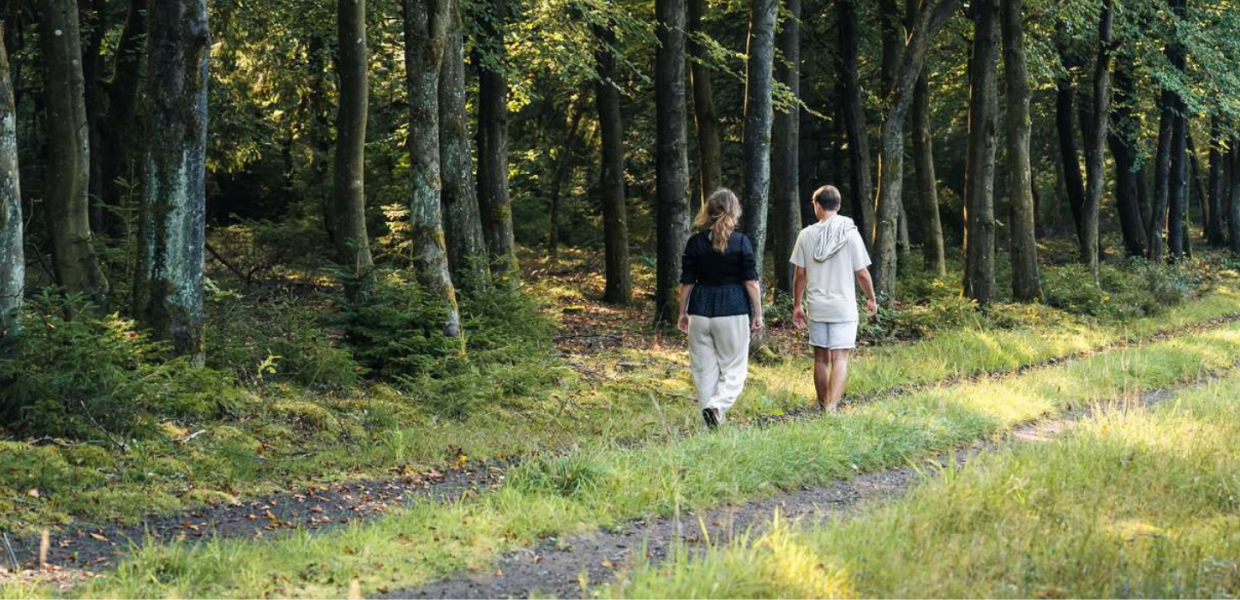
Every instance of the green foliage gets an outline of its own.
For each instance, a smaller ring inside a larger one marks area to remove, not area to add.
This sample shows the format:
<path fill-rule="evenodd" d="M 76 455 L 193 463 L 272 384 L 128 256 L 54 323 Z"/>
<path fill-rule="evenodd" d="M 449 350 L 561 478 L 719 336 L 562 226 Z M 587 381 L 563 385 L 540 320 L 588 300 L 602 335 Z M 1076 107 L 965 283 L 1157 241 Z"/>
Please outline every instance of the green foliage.
<path fill-rule="evenodd" d="M 83 297 L 45 290 L 29 302 L 24 316 L 26 335 L 19 339 L 11 355 L 0 360 L 0 413 L 15 431 L 35 435 L 87 439 L 144 436 L 154 433 L 159 422 L 166 419 L 201 419 L 219 417 L 241 400 L 229 376 L 212 369 L 192 366 L 180 359 L 167 359 L 168 347 L 135 330 L 134 324 L 115 315 L 96 317 Z"/>
<path fill-rule="evenodd" d="M 1204 275 L 1193 274 L 1199 270 L 1191 265 L 1169 265 L 1151 262 L 1143 259 L 1130 259 L 1121 264 L 1104 263 L 1100 268 L 1100 285 L 1094 285 L 1092 275 L 1084 265 L 1074 264 L 1044 270 L 1044 287 L 1048 303 L 1067 312 L 1092 316 L 1109 316 L 1122 320 L 1157 315 L 1185 301 L 1204 280 Z"/>
<path fill-rule="evenodd" d="M 601 481 L 608 476 L 608 468 L 604 465 L 579 454 L 575 454 L 561 458 L 533 460 L 514 469 L 508 480 L 509 485 L 514 489 L 525 493 L 542 494 L 572 498 L 597 493 Z"/>

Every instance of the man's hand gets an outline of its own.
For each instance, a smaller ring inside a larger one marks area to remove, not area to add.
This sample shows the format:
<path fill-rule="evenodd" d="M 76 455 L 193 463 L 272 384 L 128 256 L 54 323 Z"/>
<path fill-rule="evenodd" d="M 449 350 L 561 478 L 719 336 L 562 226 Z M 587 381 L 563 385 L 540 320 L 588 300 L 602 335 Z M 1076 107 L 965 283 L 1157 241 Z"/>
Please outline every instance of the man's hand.
<path fill-rule="evenodd" d="M 867 299 L 866 307 L 866 311 L 870 318 L 876 317 L 878 310 L 877 304 L 875 298 L 871 297 Z"/>
<path fill-rule="evenodd" d="M 679 331 L 683 333 L 688 334 L 689 328 L 689 317 L 686 313 L 682 313 L 679 317 L 678 326 Z"/>
<path fill-rule="evenodd" d="M 803 329 L 806 324 L 806 315 L 802 307 L 798 305 L 793 308 L 793 324 L 796 329 Z"/>

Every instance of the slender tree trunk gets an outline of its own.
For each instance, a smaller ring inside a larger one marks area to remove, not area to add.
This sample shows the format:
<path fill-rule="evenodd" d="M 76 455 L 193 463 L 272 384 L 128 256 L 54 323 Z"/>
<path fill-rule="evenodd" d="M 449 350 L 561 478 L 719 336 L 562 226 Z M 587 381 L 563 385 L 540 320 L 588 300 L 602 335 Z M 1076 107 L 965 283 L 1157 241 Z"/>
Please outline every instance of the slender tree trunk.
<path fill-rule="evenodd" d="M 1226 247 L 1226 239 L 1224 221 L 1225 216 L 1224 205 L 1225 170 L 1223 164 L 1225 156 L 1220 146 L 1223 142 L 1220 122 L 1216 116 L 1212 129 L 1209 157 L 1209 176 L 1207 233 L 1208 242 L 1211 247 L 1217 248 Z"/>
<path fill-rule="evenodd" d="M 441 201 L 441 181 L 439 105 L 440 72 L 446 43 L 450 0 L 403 0 L 406 73 L 410 111 L 409 148 L 412 176 L 410 221 L 414 248 L 415 270 L 423 284 L 442 299 L 444 307 L 444 336 L 461 337 L 459 313 L 447 257 Z"/>
<path fill-rule="evenodd" d="M 449 263 L 453 278 L 462 289 L 473 291 L 486 289 L 491 281 L 472 160 L 471 140 L 468 129 L 463 43 L 462 19 L 458 0 L 448 0 L 450 5 L 445 49 L 441 67 L 439 93 L 440 149 L 443 182 L 442 198 Z"/>
<path fill-rule="evenodd" d="M 1210 217 L 1209 197 L 1202 178 L 1199 158 L 1191 128 L 1186 128 L 1187 140 L 1187 153 L 1190 167 L 1189 180 L 1192 187 L 1186 195 L 1186 199 L 1192 197 L 1196 199 L 1201 217 L 1201 226 L 1203 237 L 1207 234 L 1208 225 Z M 1191 234 L 1191 219 L 1189 219 L 1189 230 Z M 1186 209 L 1187 215 L 1191 209 Z M 1187 239 L 1191 242 L 1191 235 Z"/>
<path fill-rule="evenodd" d="M 1076 89 L 1070 71 L 1078 65 L 1076 60 L 1066 50 L 1061 47 L 1059 51 L 1065 72 L 1056 81 L 1056 127 L 1059 143 L 1061 162 L 1069 205 L 1071 209 L 1078 241 L 1083 244 L 1083 211 L 1086 200 L 1085 184 L 1080 168 L 1079 153 L 1074 122 L 1075 115 Z M 1062 28 L 1063 23 L 1059 22 L 1057 29 Z M 1056 35 L 1062 35 L 1058 30 Z"/>
<path fill-rule="evenodd" d="M 856 0 L 838 0 L 840 53 L 841 105 L 846 130 L 851 171 L 850 190 L 860 208 L 860 228 L 867 246 L 873 248 L 877 223 L 874 204 L 874 194 L 869 140 L 863 101 L 863 92 L 858 72 L 859 26 L 856 10 Z"/>
<path fill-rule="evenodd" d="M 599 186 L 602 198 L 606 276 L 603 300 L 615 304 L 628 304 L 631 300 L 632 292 L 624 171 L 623 125 L 619 91 L 615 86 L 616 73 L 615 60 L 612 50 L 616 45 L 615 32 L 607 28 L 595 26 L 594 36 L 602 42 L 595 54 L 600 78 L 595 85 L 596 104 L 601 132 L 601 164 Z"/>
<path fill-rule="evenodd" d="M 90 152 L 77 9 L 74 0 L 42 0 L 40 41 L 43 70 L 49 158 L 48 172 L 55 175 L 48 178 L 45 190 L 54 273 L 58 284 L 71 292 L 83 292 L 101 309 L 106 310 L 109 286 L 93 246 L 89 215 Z"/>
<path fill-rule="evenodd" d="M 1099 274 L 1099 256 L 1101 251 L 1099 233 L 1101 200 L 1105 183 L 1104 176 L 1106 137 L 1108 133 L 1111 98 L 1111 56 L 1113 49 L 1113 0 L 1104 0 L 1098 30 L 1099 36 L 1093 84 L 1093 95 L 1092 104 L 1082 125 L 1085 141 L 1086 174 L 1087 188 L 1085 202 L 1082 212 L 1081 261 L 1089 266 L 1097 282 Z"/>
<path fill-rule="evenodd" d="M 570 105 L 568 109 L 572 114 L 567 138 L 557 154 L 555 168 L 551 181 L 551 188 L 549 192 L 550 204 L 550 220 L 548 242 L 548 253 L 551 258 L 555 258 L 558 253 L 559 237 L 559 217 L 561 197 L 565 183 L 573 171 L 576 151 L 583 134 L 580 129 L 580 125 L 582 118 L 582 111 L 576 110 Z"/>
<path fill-rule="evenodd" d="M 25 271 L 23 225 L 17 145 L 17 116 L 7 50 L 0 42 L 0 357 L 4 354 L 8 342 L 20 335 L 20 322 L 19 315 L 24 295 Z M 4 28 L 0 24 L 0 38 Z"/>
<path fill-rule="evenodd" d="M 1229 223 L 1230 245 L 1232 253 L 1240 256 L 1240 140 L 1233 139 L 1230 153 L 1232 161 L 1230 170 L 1229 209 L 1230 218 Z"/>
<path fill-rule="evenodd" d="M 792 254 L 801 225 L 799 183 L 800 123 L 800 107 L 793 105 L 786 111 L 775 112 L 772 134 L 772 196 L 774 220 L 773 227 L 776 289 L 788 295 L 792 292 L 792 266 L 788 261 Z M 792 94 L 799 99 L 800 93 L 800 34 L 801 0 L 784 0 L 787 13 L 778 37 L 779 47 L 784 60 L 777 64 L 776 75 L 778 81 L 788 87 Z"/>
<path fill-rule="evenodd" d="M 149 127 L 147 134 L 144 195 L 140 213 L 138 267 L 135 274 L 134 315 L 160 339 L 169 340 L 177 353 L 200 365 L 204 360 L 203 301 L 206 194 L 206 148 L 208 125 L 207 103 L 210 42 L 206 0 L 162 0 L 154 4 L 149 13 L 148 66 Z"/>
<path fill-rule="evenodd" d="M 354 277 L 366 276 L 373 264 L 366 221 L 365 198 L 365 146 L 369 95 L 366 32 L 366 0 L 337 0 L 338 43 L 339 47 L 336 64 L 339 81 L 339 106 L 336 120 L 337 146 L 335 151 L 333 225 L 337 261 L 350 270 Z M 347 286 L 346 292 L 351 296 L 357 291 L 355 286 Z"/>
<path fill-rule="evenodd" d="M 99 201 L 103 206 L 120 207 L 129 191 L 136 181 L 134 148 L 139 145 L 133 133 L 136 129 L 139 93 L 142 83 L 143 48 L 146 35 L 147 0 L 130 0 L 124 27 L 116 49 L 113 75 L 105 86 L 108 109 L 99 119 L 100 161 L 99 165 L 101 197 Z M 117 238 L 123 232 L 123 216 L 105 213 L 102 218 L 106 232 Z"/>
<path fill-rule="evenodd" d="M 922 71 L 930 41 L 946 23 L 959 4 L 959 0 L 939 0 L 931 6 L 928 2 L 919 13 L 913 26 L 904 52 L 883 125 L 881 138 L 880 183 L 877 206 L 877 224 L 875 242 L 878 260 L 872 269 L 876 292 L 888 302 L 894 302 L 898 260 L 897 243 L 903 184 L 904 121 L 912 102 L 915 85 Z"/>
<path fill-rule="evenodd" d="M 933 141 L 930 117 L 930 98 L 927 73 L 923 72 L 917 83 L 912 109 L 915 128 L 913 139 L 913 149 L 917 181 L 918 195 L 921 204 L 924 232 L 923 248 L 925 265 L 940 276 L 946 276 L 945 246 L 939 209 L 933 151 Z"/>
<path fill-rule="evenodd" d="M 763 273 L 771 174 L 771 142 L 773 119 L 773 69 L 776 21 L 778 13 L 779 0 L 751 0 L 751 17 L 749 34 L 743 150 L 744 164 L 744 192 L 741 198 L 743 209 L 742 228 L 753 244 L 758 273 Z"/>
<path fill-rule="evenodd" d="M 1189 163 L 1187 149 L 1187 118 L 1183 115 L 1185 108 L 1183 101 L 1177 99 L 1177 115 L 1174 121 L 1171 143 L 1171 151 L 1168 210 L 1169 214 L 1168 231 L 1169 254 L 1172 260 L 1178 260 L 1185 255 L 1187 199 Z"/>
<path fill-rule="evenodd" d="M 90 218 L 92 232 L 96 235 L 104 234 L 106 210 L 103 203 L 100 117 L 102 110 L 100 98 L 101 74 L 103 67 L 103 43 L 109 24 L 102 0 L 79 0 L 78 5 L 80 32 L 83 42 L 82 62 L 89 143 L 91 149 L 90 158 Z"/>
<path fill-rule="evenodd" d="M 1036 301 L 1042 296 L 1038 267 L 1035 224 L 1035 210 L 1030 152 L 1031 127 L 1030 90 L 1025 54 L 1022 0 L 1002 0 L 1002 29 L 1007 106 L 1008 180 L 1008 193 L 1012 216 L 1011 233 L 1011 246 L 1013 281 L 1013 297 L 1019 301 Z"/>
<path fill-rule="evenodd" d="M 706 9 L 706 0 L 688 0 L 688 30 L 691 38 L 688 42 L 688 49 L 691 54 L 690 68 L 700 174 L 701 202 L 714 191 L 722 187 L 722 164 L 719 120 L 715 110 L 710 70 L 703 62 L 707 60 L 706 51 L 696 38 L 706 35 L 701 23 Z"/>
<path fill-rule="evenodd" d="M 1178 120 L 1176 113 L 1176 93 L 1169 89 L 1163 89 L 1159 101 L 1160 119 L 1158 141 L 1154 165 L 1154 191 L 1151 207 L 1151 217 L 1147 224 L 1147 238 L 1149 245 L 1149 258 L 1154 261 L 1162 261 L 1164 254 L 1164 235 L 1166 235 L 1169 218 L 1168 210 L 1170 202 L 1172 142 L 1174 135 L 1175 125 Z"/>
<path fill-rule="evenodd" d="M 334 248 L 337 241 L 335 203 L 332 185 L 329 181 L 329 172 L 333 156 L 333 127 L 328 95 L 329 86 L 327 80 L 331 66 L 331 50 L 325 37 L 317 32 L 308 37 L 306 51 L 309 71 L 316 74 L 308 80 L 298 108 L 307 113 L 301 117 L 308 122 L 306 141 L 310 151 L 307 179 L 313 186 L 307 186 L 318 199 L 323 228 Z M 285 151 L 287 170 L 286 184 L 291 194 L 296 192 L 294 188 L 297 173 L 292 151 L 297 135 L 289 130 Z"/>
<path fill-rule="evenodd" d="M 687 123 L 685 77 L 686 13 L 684 0 L 656 0 L 657 35 L 659 43 L 656 52 L 655 86 L 656 90 L 656 222 L 657 236 L 655 322 L 663 325 L 675 323 L 679 313 L 678 299 L 682 251 L 690 233 Z"/>
<path fill-rule="evenodd" d="M 505 30 L 509 12 L 507 0 L 490 0 L 486 15 L 477 21 L 480 33 L 475 44 L 475 53 L 479 76 L 478 109 L 478 196 L 493 274 L 499 277 L 518 276 L 508 176 L 508 83 L 503 69 L 506 61 Z"/>
<path fill-rule="evenodd" d="M 996 62 L 998 51 L 997 0 L 981 0 L 974 5 L 975 31 L 970 77 L 969 137 L 966 192 L 965 196 L 966 218 L 965 248 L 966 252 L 964 294 L 982 306 L 988 305 L 993 295 L 995 267 L 994 241 L 995 237 L 994 186 L 997 116 L 998 112 Z"/>
<path fill-rule="evenodd" d="M 1139 199 L 1141 186 L 1137 169 L 1137 154 L 1124 132 L 1136 131 L 1137 124 L 1133 115 L 1132 103 L 1136 94 L 1135 81 L 1132 76 L 1133 63 L 1130 56 L 1126 56 L 1117 62 L 1114 75 L 1115 83 L 1115 107 L 1113 112 L 1117 126 L 1108 131 L 1111 153 L 1114 158 L 1116 183 L 1115 188 L 1116 202 L 1126 254 L 1131 257 L 1139 257 L 1145 254 L 1146 237 Z"/>
<path fill-rule="evenodd" d="M 1142 230 L 1146 244 L 1146 253 L 1148 254 L 1151 243 L 1148 233 L 1153 223 L 1150 175 L 1149 161 L 1145 161 L 1137 170 L 1137 202 L 1141 216 Z"/>

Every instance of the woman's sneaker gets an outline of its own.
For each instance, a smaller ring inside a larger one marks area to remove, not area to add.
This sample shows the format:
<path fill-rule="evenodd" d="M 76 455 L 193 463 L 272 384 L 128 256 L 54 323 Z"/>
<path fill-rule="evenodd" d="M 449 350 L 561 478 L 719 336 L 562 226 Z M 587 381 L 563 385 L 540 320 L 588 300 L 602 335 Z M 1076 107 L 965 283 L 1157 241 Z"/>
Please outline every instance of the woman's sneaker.
<path fill-rule="evenodd" d="M 716 429 L 722 420 L 718 409 L 712 408 L 706 408 L 702 410 L 703 418 L 708 428 L 712 429 Z"/>

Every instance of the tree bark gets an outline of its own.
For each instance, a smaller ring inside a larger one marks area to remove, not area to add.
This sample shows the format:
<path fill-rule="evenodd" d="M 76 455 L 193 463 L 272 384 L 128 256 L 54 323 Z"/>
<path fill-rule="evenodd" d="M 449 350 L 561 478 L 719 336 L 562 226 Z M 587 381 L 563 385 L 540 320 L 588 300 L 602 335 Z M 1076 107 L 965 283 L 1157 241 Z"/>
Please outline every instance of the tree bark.
<path fill-rule="evenodd" d="M 688 42 L 688 49 L 691 54 L 690 65 L 690 74 L 692 89 L 700 174 L 701 202 L 714 191 L 722 187 L 722 164 L 719 120 L 715 110 L 710 70 L 704 63 L 706 59 L 706 51 L 696 38 L 706 35 L 702 27 L 702 21 L 706 8 L 706 0 L 688 0 L 688 30 L 691 38 Z"/>
<path fill-rule="evenodd" d="M 475 61 L 479 75 L 477 144 L 478 148 L 478 199 L 483 218 L 483 226 L 490 255 L 492 273 L 497 277 L 514 277 L 518 275 L 508 177 L 508 104 L 509 87 L 504 69 L 506 60 L 505 31 L 509 13 L 508 0 L 490 0 L 487 6 L 487 15 L 478 20 L 479 36 L 475 43 Z"/>
<path fill-rule="evenodd" d="M 90 157 L 89 132 L 84 95 L 84 82 L 77 7 L 73 0 L 42 0 L 40 41 L 43 70 L 49 158 L 48 172 L 55 175 L 48 178 L 45 192 L 54 272 L 58 284 L 71 292 L 83 292 L 102 310 L 106 310 L 110 286 L 93 247 L 89 213 Z"/>
<path fill-rule="evenodd" d="M 107 110 L 99 119 L 99 170 L 101 195 L 99 202 L 105 206 L 120 207 L 136 182 L 134 147 L 138 145 L 133 135 L 136 125 L 142 76 L 143 48 L 146 35 L 147 0 L 130 0 L 123 30 L 115 51 L 114 69 L 110 79 L 104 86 Z M 122 218 L 105 213 L 102 219 L 106 232 L 116 238 L 122 233 Z"/>
<path fill-rule="evenodd" d="M 1184 115 L 1185 105 L 1181 99 L 1177 99 L 1177 105 L 1171 141 L 1171 149 L 1168 212 L 1168 237 L 1169 255 L 1172 260 L 1178 260 L 1184 256 L 1186 249 L 1186 218 L 1189 163 L 1187 149 L 1187 119 Z"/>
<path fill-rule="evenodd" d="M 1240 256 L 1240 144 L 1240 140 L 1232 139 L 1231 155 L 1230 184 L 1229 195 L 1230 199 L 1229 210 L 1230 217 L 1229 222 L 1230 246 L 1232 253 Z"/>
<path fill-rule="evenodd" d="M 491 282 L 472 160 L 471 140 L 468 129 L 462 22 L 459 0 L 449 0 L 449 8 L 446 41 L 440 76 L 439 96 L 440 148 L 443 181 L 442 198 L 449 263 L 453 278 L 462 289 L 469 291 L 485 290 Z"/>
<path fill-rule="evenodd" d="M 24 296 L 25 274 L 23 219 L 22 213 L 17 145 L 17 116 L 7 50 L 0 42 L 0 356 L 4 355 L 7 344 L 20 334 L 20 312 Z"/>
<path fill-rule="evenodd" d="M 996 13 L 998 8 L 996 0 L 981 0 L 974 5 L 975 32 L 970 77 L 969 133 L 965 200 L 966 214 L 965 248 L 966 254 L 964 290 L 966 296 L 975 300 L 981 306 L 988 306 L 993 296 L 995 265 L 995 246 L 994 186 L 997 116 L 997 91 L 996 60 L 998 52 Z"/>
<path fill-rule="evenodd" d="M 624 171 L 623 125 L 619 91 L 616 87 L 615 58 L 612 51 L 616 44 L 615 32 L 607 28 L 595 26 L 594 36 L 602 42 L 596 52 L 599 80 L 595 84 L 595 95 L 601 133 L 601 164 L 599 184 L 603 212 L 606 284 L 603 297 L 604 301 L 616 304 L 626 304 L 631 301 L 632 291 Z"/>
<path fill-rule="evenodd" d="M 906 42 L 903 27 L 903 17 L 897 0 L 879 0 L 878 5 L 880 25 L 881 50 L 880 75 L 881 92 L 882 98 L 888 99 L 898 76 L 902 53 Z"/>
<path fill-rule="evenodd" d="M 685 37 L 686 13 L 684 0 L 656 0 L 657 35 L 659 44 L 656 53 L 655 87 L 656 91 L 656 222 L 657 236 L 655 322 L 664 325 L 676 323 L 679 312 L 679 285 L 682 252 L 689 235 L 689 203 L 687 126 L 685 76 Z"/>
<path fill-rule="evenodd" d="M 1153 261 L 1163 260 L 1165 246 L 1164 237 L 1167 232 L 1171 182 L 1171 146 L 1176 123 L 1178 119 L 1176 112 L 1176 93 L 1169 89 L 1163 89 L 1159 99 L 1160 119 L 1158 141 L 1154 165 L 1154 192 L 1151 204 L 1151 218 L 1147 223 L 1148 257 Z"/>
<path fill-rule="evenodd" d="M 793 266 L 788 261 L 792 254 L 801 225 L 799 180 L 800 130 L 800 106 L 794 105 L 787 110 L 775 113 L 772 131 L 772 196 L 774 220 L 773 226 L 776 290 L 791 295 Z M 784 0 L 788 16 L 783 24 L 778 37 L 778 46 L 785 60 L 777 64 L 776 79 L 789 88 L 795 98 L 800 98 L 800 34 L 801 0 Z"/>
<path fill-rule="evenodd" d="M 856 0 L 838 0 L 838 9 L 840 53 L 841 105 L 847 137 L 850 168 L 850 190 L 860 208 L 858 225 L 868 248 L 873 248 L 876 224 L 871 159 L 862 89 L 858 71 L 859 25 L 856 10 Z"/>
<path fill-rule="evenodd" d="M 1064 181 L 1077 237 L 1079 243 L 1083 243 L 1083 214 L 1086 193 L 1084 180 L 1080 169 L 1079 150 L 1074 126 L 1075 113 L 1076 91 L 1070 70 L 1079 65 L 1064 47 L 1060 47 L 1059 52 L 1065 73 L 1056 79 L 1056 128 L 1059 144 Z"/>
<path fill-rule="evenodd" d="M 923 70 L 916 87 L 912 109 L 915 130 L 912 137 L 918 196 L 921 206 L 923 225 L 923 253 L 926 266 L 941 277 L 946 275 L 945 247 L 937 195 L 937 185 L 933 155 L 933 141 L 930 116 L 930 97 L 927 72 Z"/>
<path fill-rule="evenodd" d="M 339 47 L 336 64 L 339 81 L 339 106 L 336 120 L 337 144 L 335 153 L 333 227 L 337 261 L 351 272 L 354 278 L 367 276 L 373 264 L 366 221 L 365 196 L 365 142 L 366 138 L 369 94 L 366 19 L 366 0 L 337 0 L 338 43 Z M 346 291 L 352 298 L 357 286 L 346 286 Z"/>
<path fill-rule="evenodd" d="M 552 259 L 558 255 L 559 235 L 559 212 L 561 196 L 566 181 L 573 171 L 575 156 L 579 142 L 583 136 L 580 130 L 580 125 L 582 118 L 582 111 L 576 110 L 570 105 L 567 109 L 571 114 L 567 138 L 557 154 L 555 168 L 551 181 L 551 188 L 549 192 L 550 204 L 549 210 L 550 216 L 548 243 L 548 254 Z"/>
<path fill-rule="evenodd" d="M 1117 208 L 1126 255 L 1132 257 L 1139 257 L 1145 255 L 1146 237 L 1140 203 L 1141 183 L 1137 169 L 1137 154 L 1126 134 L 1138 130 L 1138 125 L 1133 114 L 1133 104 L 1136 93 L 1135 82 L 1132 76 L 1133 63 L 1130 56 L 1126 56 L 1117 62 L 1114 75 L 1115 87 L 1115 107 L 1113 112 L 1117 126 L 1109 130 L 1108 135 L 1111 152 L 1115 162 L 1115 191 Z"/>
<path fill-rule="evenodd" d="M 1094 75 L 1092 104 L 1083 119 L 1082 129 L 1084 133 L 1086 168 L 1086 197 L 1082 212 L 1081 261 L 1089 267 L 1097 283 L 1099 275 L 1099 256 L 1101 251 L 1099 234 L 1100 208 L 1104 185 L 1104 168 L 1106 140 L 1109 124 L 1111 97 L 1111 56 L 1113 49 L 1113 0 L 1104 0 L 1098 30 L 1098 44 Z"/>
<path fill-rule="evenodd" d="M 930 41 L 945 24 L 959 5 L 959 0 L 939 0 L 932 5 L 927 3 L 918 14 L 902 57 L 899 71 L 882 128 L 880 169 L 880 184 L 877 206 L 877 222 L 875 244 L 878 260 L 872 269 L 876 292 L 888 303 L 894 303 L 898 258 L 897 245 L 903 183 L 904 121 L 912 102 L 915 85 L 922 71 Z"/>
<path fill-rule="evenodd" d="M 758 274 L 763 273 L 771 174 L 771 143 L 773 119 L 773 70 L 775 34 L 779 0 L 751 0 L 751 17 L 749 33 L 743 149 L 744 171 L 744 190 L 741 200 L 743 208 L 742 229 L 753 245 Z"/>
<path fill-rule="evenodd" d="M 441 201 L 441 176 L 439 120 L 439 80 L 447 34 L 449 0 L 403 0 L 406 74 L 410 109 L 409 148 L 412 181 L 410 220 L 414 249 L 414 261 L 417 275 L 424 285 L 442 300 L 444 310 L 443 334 L 449 337 L 461 337 L 459 313 L 447 257 Z"/>
<path fill-rule="evenodd" d="M 1226 239 L 1224 223 L 1224 191 L 1225 177 L 1223 163 L 1225 156 L 1221 148 L 1223 142 L 1219 118 L 1215 117 L 1211 132 L 1209 159 L 1209 178 L 1207 224 L 1206 232 L 1209 245 L 1214 248 L 1221 248 L 1226 246 Z"/>
<path fill-rule="evenodd" d="M 1011 254 L 1013 277 L 1013 298 L 1019 301 L 1035 301 L 1041 299 L 1042 294 L 1038 268 L 1035 222 L 1035 209 L 1030 152 L 1031 129 L 1030 90 L 1025 52 L 1022 0 L 1002 0 L 1002 29 L 1007 106 L 1008 180 L 1008 194 L 1011 207 Z"/>
<path fill-rule="evenodd" d="M 145 182 L 140 213 L 138 265 L 135 274 L 134 315 L 159 338 L 170 341 L 175 351 L 197 365 L 204 361 L 203 331 L 204 261 L 205 248 L 207 111 L 210 43 L 206 0 L 160 0 L 149 10 L 148 71 L 149 128 L 146 134 Z"/>

